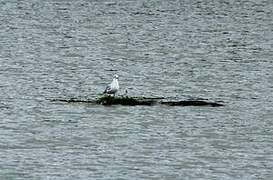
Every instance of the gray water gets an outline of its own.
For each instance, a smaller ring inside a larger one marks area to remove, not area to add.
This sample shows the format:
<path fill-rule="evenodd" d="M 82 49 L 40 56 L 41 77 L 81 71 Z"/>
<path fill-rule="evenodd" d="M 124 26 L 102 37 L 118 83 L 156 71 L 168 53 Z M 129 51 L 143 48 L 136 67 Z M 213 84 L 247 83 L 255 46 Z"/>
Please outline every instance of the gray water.
<path fill-rule="evenodd" d="M 236 0 L 206 1 L 122 0 L 105 1 L 87 0 L 74 1 L 70 0 L 21 1 L 8 0 L 0 2 L 0 168 L 0 179 L 148 179 L 215 179 L 273 179 L 273 94 L 273 58 L 272 48 L 273 40 L 273 1 Z M 121 95 L 127 89 L 130 96 L 167 97 L 182 99 L 195 97 L 224 102 L 225 107 L 197 107 L 137 106 L 133 107 L 115 106 L 106 107 L 81 103 L 69 104 L 48 100 L 57 97 L 68 98 L 72 97 L 91 99 L 97 97 L 111 81 L 113 74 L 120 74 Z"/>

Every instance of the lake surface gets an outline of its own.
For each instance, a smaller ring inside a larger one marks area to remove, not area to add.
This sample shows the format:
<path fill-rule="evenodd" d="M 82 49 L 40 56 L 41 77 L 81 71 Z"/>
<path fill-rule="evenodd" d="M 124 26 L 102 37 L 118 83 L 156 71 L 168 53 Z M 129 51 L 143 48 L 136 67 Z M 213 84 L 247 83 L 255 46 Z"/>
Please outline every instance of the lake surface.
<path fill-rule="evenodd" d="M 70 0 L 20 1 L 8 0 L 0 2 L 0 168 L 0 179 L 104 179 L 157 179 L 208 179 L 213 180 L 234 179 L 273 179 L 273 167 L 273 50 L 273 1 L 236 0 L 208 1 L 174 0 L 170 1 L 158 0 L 118 0 L 108 1 L 84 0 L 74 1 Z M 127 89 L 130 96 L 167 97 L 182 99 L 195 97 L 224 102 L 225 107 L 197 107 L 137 106 L 133 107 L 117 106 L 106 107 L 81 103 L 69 104 L 58 102 L 50 102 L 50 98 L 60 97 L 93 98 L 97 97 L 111 81 L 114 74 L 119 74 L 121 88 L 119 94 L 123 94 Z"/>

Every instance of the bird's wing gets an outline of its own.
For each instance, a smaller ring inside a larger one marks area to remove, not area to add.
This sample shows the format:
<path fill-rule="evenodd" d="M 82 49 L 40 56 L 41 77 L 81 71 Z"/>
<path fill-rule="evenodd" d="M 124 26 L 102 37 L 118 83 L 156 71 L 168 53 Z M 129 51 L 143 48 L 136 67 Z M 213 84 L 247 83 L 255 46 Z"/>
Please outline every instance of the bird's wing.
<path fill-rule="evenodd" d="M 110 91 L 111 90 L 111 86 L 109 85 L 107 85 L 107 86 L 103 93 L 106 93 Z"/>

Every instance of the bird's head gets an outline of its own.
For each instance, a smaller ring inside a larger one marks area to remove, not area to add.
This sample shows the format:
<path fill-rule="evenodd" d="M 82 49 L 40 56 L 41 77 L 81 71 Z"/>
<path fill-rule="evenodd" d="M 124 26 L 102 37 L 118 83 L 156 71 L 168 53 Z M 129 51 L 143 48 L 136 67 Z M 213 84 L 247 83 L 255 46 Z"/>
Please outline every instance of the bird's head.
<path fill-rule="evenodd" d="M 116 73 L 114 76 L 114 79 L 119 79 L 119 77 Z"/>

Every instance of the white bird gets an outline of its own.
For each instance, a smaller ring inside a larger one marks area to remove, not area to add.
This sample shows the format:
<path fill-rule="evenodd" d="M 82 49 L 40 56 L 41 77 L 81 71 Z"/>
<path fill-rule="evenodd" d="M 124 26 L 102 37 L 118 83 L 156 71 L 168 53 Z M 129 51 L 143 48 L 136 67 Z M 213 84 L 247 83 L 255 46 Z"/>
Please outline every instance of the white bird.
<path fill-rule="evenodd" d="M 115 95 L 119 89 L 119 86 L 118 77 L 119 79 L 118 75 L 114 75 L 113 79 L 111 83 L 111 84 L 108 85 L 103 93 L 106 94 L 112 95 L 111 94 Z"/>

